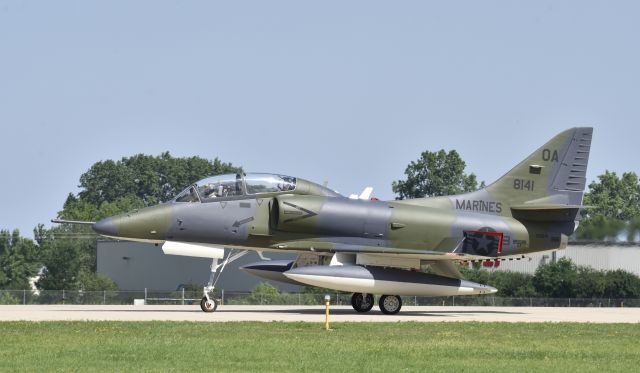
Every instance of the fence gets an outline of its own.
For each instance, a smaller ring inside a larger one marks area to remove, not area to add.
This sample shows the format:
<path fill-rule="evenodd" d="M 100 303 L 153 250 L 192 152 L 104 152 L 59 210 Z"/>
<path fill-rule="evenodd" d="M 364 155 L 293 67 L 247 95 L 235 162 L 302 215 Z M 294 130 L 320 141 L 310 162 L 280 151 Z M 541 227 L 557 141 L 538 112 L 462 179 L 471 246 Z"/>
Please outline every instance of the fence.
<path fill-rule="evenodd" d="M 89 291 L 43 290 L 39 291 L 25 290 L 0 290 L 0 304 L 77 304 L 132 305 L 135 299 L 144 299 L 146 304 L 161 304 L 186 305 L 199 304 L 202 295 L 201 291 L 152 291 L 147 289 L 139 291 Z M 402 297 L 404 306 L 499 306 L 532 307 L 640 307 L 640 299 L 588 298 L 511 298 L 488 296 L 451 296 L 447 297 Z M 278 294 L 227 292 L 221 290 L 217 295 L 222 304 L 235 305 L 319 305 L 324 303 L 324 294 L 310 293 L 276 293 Z M 335 305 L 351 305 L 351 294 L 339 293 L 332 293 L 330 302 Z"/>

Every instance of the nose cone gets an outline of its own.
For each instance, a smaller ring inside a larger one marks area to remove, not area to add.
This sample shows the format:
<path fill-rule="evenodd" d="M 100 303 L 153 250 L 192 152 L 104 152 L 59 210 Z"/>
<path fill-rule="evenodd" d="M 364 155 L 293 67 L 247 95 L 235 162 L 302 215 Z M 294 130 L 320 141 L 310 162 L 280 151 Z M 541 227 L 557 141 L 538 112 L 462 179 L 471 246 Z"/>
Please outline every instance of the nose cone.
<path fill-rule="evenodd" d="M 161 205 L 148 207 L 103 219 L 95 223 L 92 227 L 94 231 L 101 235 L 129 240 L 160 241 L 164 240 L 170 227 L 171 221 L 171 205 Z"/>
<path fill-rule="evenodd" d="M 113 218 L 112 217 L 108 217 L 97 222 L 92 225 L 92 229 L 97 233 L 101 235 L 108 236 L 118 236 L 117 228 Z"/>

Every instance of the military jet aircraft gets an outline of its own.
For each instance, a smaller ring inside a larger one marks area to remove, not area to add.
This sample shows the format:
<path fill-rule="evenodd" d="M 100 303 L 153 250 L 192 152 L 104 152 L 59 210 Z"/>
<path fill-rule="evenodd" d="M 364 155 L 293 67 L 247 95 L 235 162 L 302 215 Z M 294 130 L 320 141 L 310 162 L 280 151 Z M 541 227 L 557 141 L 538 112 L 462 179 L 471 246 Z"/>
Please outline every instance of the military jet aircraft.
<path fill-rule="evenodd" d="M 297 253 L 297 259 L 290 261 L 262 261 L 243 267 L 246 271 L 264 278 L 352 292 L 352 306 L 358 313 L 372 310 L 375 294 L 380 294 L 378 305 L 384 314 L 395 314 L 402 308 L 401 296 L 446 296 L 496 293 L 496 288 L 464 280 L 458 268 L 459 263 L 523 258 L 526 253 L 565 248 L 569 237 L 577 227 L 583 194 L 593 128 L 572 128 L 557 135 L 491 185 L 471 193 L 441 197 L 386 201 L 364 198 L 348 198 L 324 186 L 299 178 L 275 174 L 254 173 L 213 176 L 191 185 L 169 202 L 104 219 L 92 224 L 93 231 L 108 237 L 161 244 L 166 254 L 213 258 L 211 277 L 203 292 L 201 307 L 204 312 L 215 312 L 218 303 L 211 294 L 218 277 L 226 265 L 251 249 L 259 253 L 275 251 Z M 427 265 L 431 268 L 428 274 L 421 270 Z M 369 196 L 370 190 L 361 195 Z"/>

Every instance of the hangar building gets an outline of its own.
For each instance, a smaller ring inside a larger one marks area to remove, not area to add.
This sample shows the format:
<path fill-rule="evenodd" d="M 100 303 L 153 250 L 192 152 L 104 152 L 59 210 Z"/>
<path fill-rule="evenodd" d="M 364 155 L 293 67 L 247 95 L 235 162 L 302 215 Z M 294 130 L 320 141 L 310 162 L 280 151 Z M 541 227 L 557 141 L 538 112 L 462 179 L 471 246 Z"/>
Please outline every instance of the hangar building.
<path fill-rule="evenodd" d="M 165 255 L 159 247 L 153 244 L 127 241 L 98 241 L 97 248 L 97 272 L 107 274 L 118 286 L 120 290 L 139 290 L 146 289 L 153 290 L 172 291 L 188 284 L 206 284 L 210 275 L 211 259 L 169 255 Z M 268 282 L 275 286 L 282 291 L 295 292 L 299 290 L 299 286 L 277 282 L 270 282 L 239 270 L 240 266 L 261 260 L 256 252 L 249 251 L 246 255 L 227 265 L 215 288 L 236 292 L 250 292 L 258 283 Z M 276 253 L 265 253 L 265 257 L 275 260 L 295 259 L 296 255 Z"/>

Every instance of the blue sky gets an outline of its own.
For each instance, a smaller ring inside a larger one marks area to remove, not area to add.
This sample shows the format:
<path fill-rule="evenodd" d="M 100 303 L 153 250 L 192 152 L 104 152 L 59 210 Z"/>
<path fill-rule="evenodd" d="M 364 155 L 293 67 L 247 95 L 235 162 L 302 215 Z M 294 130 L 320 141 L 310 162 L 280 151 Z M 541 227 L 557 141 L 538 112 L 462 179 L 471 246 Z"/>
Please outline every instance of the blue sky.
<path fill-rule="evenodd" d="M 595 129 L 588 179 L 592 180 L 606 170 L 637 172 L 640 104 L 640 2 L 564 1 L 346 2 L 254 1 L 232 2 L 196 1 L 75 1 L 33 2 L 0 0 L 0 201 L 0 228 L 18 228 L 28 236 L 35 225 L 56 216 L 69 192 L 77 192 L 78 177 L 97 161 L 144 153 L 157 155 L 167 150 L 176 156 L 218 157 L 253 171 L 284 173 L 323 182 L 345 194 L 358 192 L 370 184 L 379 198 L 392 199 L 391 182 L 403 176 L 404 167 L 424 150 L 456 149 L 479 179 L 491 182 L 562 129 L 579 125 L 593 125 Z"/>

